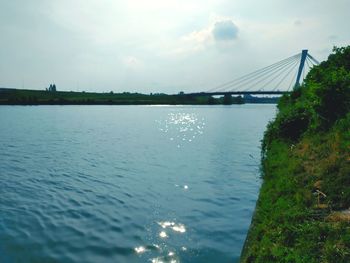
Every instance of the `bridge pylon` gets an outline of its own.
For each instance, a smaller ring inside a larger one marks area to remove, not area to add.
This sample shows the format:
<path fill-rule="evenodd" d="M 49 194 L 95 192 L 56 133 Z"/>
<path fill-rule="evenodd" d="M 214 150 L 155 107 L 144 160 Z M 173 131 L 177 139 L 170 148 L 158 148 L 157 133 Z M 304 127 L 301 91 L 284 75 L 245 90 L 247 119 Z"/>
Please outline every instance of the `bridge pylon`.
<path fill-rule="evenodd" d="M 304 49 L 306 50 L 302 50 L 300 62 L 297 75 L 296 81 L 294 87 L 294 89 L 300 86 L 300 79 L 304 68 L 305 62 L 308 56 L 308 50 Z"/>

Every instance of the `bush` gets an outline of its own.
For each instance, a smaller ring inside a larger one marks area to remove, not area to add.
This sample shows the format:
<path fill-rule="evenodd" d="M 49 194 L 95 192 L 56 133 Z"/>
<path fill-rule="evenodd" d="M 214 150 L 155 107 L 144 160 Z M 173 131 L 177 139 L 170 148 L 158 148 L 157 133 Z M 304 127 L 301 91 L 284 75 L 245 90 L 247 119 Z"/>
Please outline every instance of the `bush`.
<path fill-rule="evenodd" d="M 322 63 L 311 70 L 302 86 L 294 90 L 291 94 L 283 96 L 280 100 L 278 106 L 279 112 L 275 120 L 268 125 L 263 144 L 263 149 L 274 139 L 280 139 L 295 142 L 308 130 L 315 132 L 319 129 L 326 130 L 330 129 L 334 123 L 344 117 L 350 110 L 350 46 L 343 48 L 334 48 L 335 53 L 330 55 L 327 61 Z"/>
<path fill-rule="evenodd" d="M 321 126 L 327 128 L 331 127 L 335 121 L 344 117 L 350 110 L 350 72 L 348 72 L 343 68 L 339 68 L 341 69 L 331 71 L 329 70 L 325 71 L 325 76 L 322 82 L 315 91 L 316 94 L 319 99 L 319 103 L 315 106 L 315 112 L 319 115 Z"/>
<path fill-rule="evenodd" d="M 315 113 L 314 122 L 318 124 L 318 128 L 328 129 L 338 120 L 344 117 L 350 110 L 350 46 L 342 48 L 333 48 L 334 53 L 329 56 L 328 60 L 313 68 L 308 75 L 305 82 L 305 87 L 308 91 L 309 97 L 313 97 L 310 103 L 315 102 L 311 105 Z"/>
<path fill-rule="evenodd" d="M 292 143 L 296 142 L 305 132 L 308 128 L 310 123 L 312 114 L 309 109 L 303 106 L 304 105 L 296 105 L 285 107 L 283 111 L 280 111 L 276 118 L 273 122 L 270 122 L 265 133 L 262 149 L 265 150 L 268 145 L 275 139 L 279 139 L 288 141 Z"/>
<path fill-rule="evenodd" d="M 270 122 L 265 133 L 262 146 L 263 152 L 262 165 L 263 183 L 249 235 L 241 257 L 241 262 L 350 262 L 350 230 L 348 222 L 343 222 L 344 219 L 330 219 L 334 210 L 348 209 L 350 205 L 350 71 L 350 46 L 345 48 L 334 48 L 334 54 L 330 55 L 327 61 L 312 69 L 303 85 L 288 95 L 284 95 L 280 100 L 278 106 L 279 111 L 274 121 Z M 317 190 L 326 195 L 320 199 Z"/>

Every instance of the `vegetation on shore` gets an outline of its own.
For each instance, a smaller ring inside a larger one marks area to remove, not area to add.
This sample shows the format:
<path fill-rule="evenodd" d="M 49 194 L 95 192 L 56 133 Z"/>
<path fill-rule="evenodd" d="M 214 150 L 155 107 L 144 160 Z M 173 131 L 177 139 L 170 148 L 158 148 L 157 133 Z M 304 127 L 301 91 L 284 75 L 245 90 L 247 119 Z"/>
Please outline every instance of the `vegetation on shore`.
<path fill-rule="evenodd" d="M 350 262 L 350 106 L 350 46 L 334 49 L 328 60 L 313 68 L 308 75 L 303 85 L 295 89 L 292 94 L 283 96 L 280 100 L 278 106 L 278 113 L 274 121 L 269 124 L 264 136 L 262 148 L 262 172 L 263 182 L 252 223 L 241 257 L 241 262 Z"/>
<path fill-rule="evenodd" d="M 54 89 L 44 91 L 38 90 L 5 89 L 0 89 L 0 105 L 155 105 L 160 104 L 181 105 L 204 105 L 227 104 L 242 104 L 245 102 L 241 96 L 235 97 L 230 96 L 221 98 L 216 98 L 209 96 L 198 96 L 188 95 L 181 93 L 176 95 L 158 94 L 146 94 L 123 92 L 125 93 L 115 93 L 111 92 L 107 93 L 79 92 L 74 92 L 56 91 L 56 85 Z"/>

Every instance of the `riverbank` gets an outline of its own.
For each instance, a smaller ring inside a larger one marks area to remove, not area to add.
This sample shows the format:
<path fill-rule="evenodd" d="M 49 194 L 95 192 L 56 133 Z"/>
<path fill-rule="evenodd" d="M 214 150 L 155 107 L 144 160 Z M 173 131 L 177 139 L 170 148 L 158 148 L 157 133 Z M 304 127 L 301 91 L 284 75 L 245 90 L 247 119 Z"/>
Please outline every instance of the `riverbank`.
<path fill-rule="evenodd" d="M 107 92 L 109 93 L 86 92 L 61 91 L 43 90 L 34 90 L 14 89 L 0 88 L 0 105 L 166 105 L 225 105 L 251 103 L 254 104 L 276 104 L 278 100 L 278 97 L 243 95 L 245 96 L 233 96 L 227 95 L 220 97 L 215 97 L 207 95 L 197 95 L 181 93 L 172 95 L 159 93 L 149 94 L 133 93 L 127 92 L 119 93 Z"/>
<path fill-rule="evenodd" d="M 350 46 L 345 48 L 335 48 L 334 53 L 329 56 L 328 60 L 313 68 L 308 75 L 303 86 L 296 89 L 292 94 L 283 96 L 278 105 L 279 111 L 274 121 L 269 124 L 264 136 L 262 148 L 262 172 L 263 182 L 251 226 L 241 257 L 241 262 L 350 262 L 350 216 L 349 212 L 350 200 Z"/>
<path fill-rule="evenodd" d="M 207 105 L 230 104 L 243 104 L 244 102 L 242 97 L 215 98 L 210 96 L 194 96 L 183 94 L 170 95 L 166 94 L 146 94 L 125 92 L 123 93 L 118 93 L 108 92 L 108 93 L 61 91 L 28 90 L 15 89 L 0 89 L 0 105 L 159 105 L 163 104 L 174 105 Z"/>

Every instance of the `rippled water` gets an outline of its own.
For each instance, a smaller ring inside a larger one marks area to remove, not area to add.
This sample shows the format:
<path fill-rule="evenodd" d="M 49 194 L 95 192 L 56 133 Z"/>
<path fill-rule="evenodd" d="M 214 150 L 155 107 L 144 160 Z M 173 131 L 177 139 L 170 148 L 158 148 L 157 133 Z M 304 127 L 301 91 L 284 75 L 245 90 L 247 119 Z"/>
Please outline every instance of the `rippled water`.
<path fill-rule="evenodd" d="M 76 106 L 0 107 L 0 262 L 233 262 L 237 261 L 248 229 L 258 193 L 260 183 L 259 176 L 260 141 L 267 123 L 275 114 L 275 105 L 241 105 L 237 106 L 207 106 L 203 107 L 185 106 Z"/>

